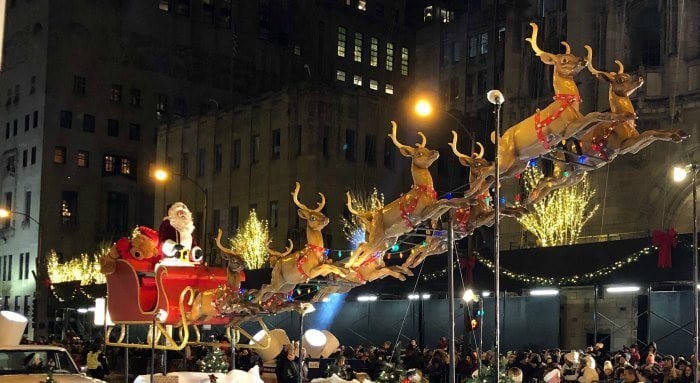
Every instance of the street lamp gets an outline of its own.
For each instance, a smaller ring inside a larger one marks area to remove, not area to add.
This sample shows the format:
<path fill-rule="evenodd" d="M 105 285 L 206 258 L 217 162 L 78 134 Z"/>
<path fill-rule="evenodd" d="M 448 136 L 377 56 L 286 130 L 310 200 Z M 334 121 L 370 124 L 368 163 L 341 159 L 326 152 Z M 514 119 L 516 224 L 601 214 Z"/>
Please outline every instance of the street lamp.
<path fill-rule="evenodd" d="M 427 118 L 433 115 L 434 107 L 430 100 L 425 98 L 421 98 L 416 101 L 414 107 L 414 111 L 417 116 L 423 118 Z M 461 127 L 463 131 L 467 133 L 470 137 L 471 144 L 470 144 L 472 154 L 474 151 L 476 141 L 474 133 L 468 129 L 462 120 L 457 116 L 448 110 L 445 110 L 441 113 L 453 120 L 455 123 Z"/>
<path fill-rule="evenodd" d="M 677 166 L 673 168 L 673 181 L 680 182 L 684 181 L 689 173 L 691 173 L 691 179 L 693 207 L 692 211 L 693 217 L 693 286 L 698 286 L 699 282 L 698 277 L 698 247 L 697 202 L 697 182 L 698 164 L 693 163 L 681 166 Z M 699 336 L 699 325 L 700 319 L 698 310 L 699 308 L 699 299 L 698 288 L 693 289 L 694 305 L 694 335 L 693 352 L 697 360 L 700 348 L 698 334 Z M 698 376 L 697 371 L 694 375 L 694 382 L 698 383 Z"/>
<path fill-rule="evenodd" d="M 185 175 L 177 173 L 172 173 L 167 169 L 163 167 L 157 167 L 152 170 L 151 175 L 154 180 L 160 183 L 164 183 L 170 179 L 172 175 L 179 176 L 183 179 L 188 181 L 195 185 L 204 195 L 203 212 L 202 232 L 204 241 L 202 246 L 206 255 L 208 249 L 207 230 L 208 190 L 200 185 L 197 181 Z"/>

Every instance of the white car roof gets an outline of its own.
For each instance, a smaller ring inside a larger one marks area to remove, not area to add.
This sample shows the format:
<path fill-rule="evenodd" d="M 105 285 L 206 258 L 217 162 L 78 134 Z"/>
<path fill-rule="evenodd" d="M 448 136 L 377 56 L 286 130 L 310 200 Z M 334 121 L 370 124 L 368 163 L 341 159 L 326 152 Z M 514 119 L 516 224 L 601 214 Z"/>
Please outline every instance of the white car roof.
<path fill-rule="evenodd" d="M 0 351 L 38 351 L 42 350 L 45 351 L 66 351 L 66 349 L 62 347 L 55 346 L 41 345 L 0 345 Z"/>

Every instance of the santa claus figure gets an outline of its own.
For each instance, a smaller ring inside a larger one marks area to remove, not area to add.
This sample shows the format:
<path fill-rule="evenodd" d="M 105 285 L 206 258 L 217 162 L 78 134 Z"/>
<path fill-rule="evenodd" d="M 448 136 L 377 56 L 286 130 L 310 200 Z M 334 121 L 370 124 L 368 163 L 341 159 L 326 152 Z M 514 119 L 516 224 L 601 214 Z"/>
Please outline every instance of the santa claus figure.
<path fill-rule="evenodd" d="M 163 220 L 158 231 L 160 250 L 166 263 L 174 261 L 201 263 L 203 256 L 203 251 L 197 244 L 192 234 L 195 228 L 193 221 L 191 212 L 183 202 L 177 202 L 168 206 L 167 215 Z"/>

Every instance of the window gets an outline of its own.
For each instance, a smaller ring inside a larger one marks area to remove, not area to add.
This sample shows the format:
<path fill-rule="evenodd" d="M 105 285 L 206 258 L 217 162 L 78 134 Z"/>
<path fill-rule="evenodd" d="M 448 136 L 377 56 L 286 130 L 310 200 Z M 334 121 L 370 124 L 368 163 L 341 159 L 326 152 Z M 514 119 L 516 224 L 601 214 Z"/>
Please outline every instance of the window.
<path fill-rule="evenodd" d="M 362 62 L 362 37 L 363 39 L 362 33 L 358 32 L 355 32 L 354 37 L 354 61 L 357 62 Z"/>
<path fill-rule="evenodd" d="M 183 177 L 188 177 L 189 175 L 189 154 L 187 153 L 182 153 L 181 161 L 181 165 L 180 172 Z"/>
<path fill-rule="evenodd" d="M 345 143 L 344 147 L 345 155 L 346 160 L 351 161 L 355 161 L 356 132 L 354 130 L 346 129 L 345 133 Z"/>
<path fill-rule="evenodd" d="M 26 191 L 25 194 L 25 205 L 23 221 L 24 222 L 28 223 L 30 220 L 31 214 L 31 210 L 32 192 L 30 191 Z"/>
<path fill-rule="evenodd" d="M 170 3 L 169 5 L 170 1 L 168 0 L 160 0 L 159 5 L 159 10 L 160 10 L 164 12 L 168 12 L 169 11 Z"/>
<path fill-rule="evenodd" d="M 176 14 L 189 17 L 190 12 L 190 0 L 175 0 L 175 10 Z"/>
<path fill-rule="evenodd" d="M 25 167 L 27 166 L 28 160 L 28 150 L 24 149 L 26 150 L 23 150 L 22 166 Z"/>
<path fill-rule="evenodd" d="M 66 191 L 62 191 L 62 195 L 60 207 L 60 219 L 62 225 L 75 225 L 77 222 L 77 203 L 78 193 L 73 191 Z"/>
<path fill-rule="evenodd" d="M 166 113 L 167 111 L 168 99 L 167 95 L 162 94 L 158 94 L 157 96 L 156 111 L 158 115 L 161 115 Z"/>
<path fill-rule="evenodd" d="M 14 95 L 13 102 L 16 106 L 19 102 L 20 98 L 20 85 L 16 84 L 14 88 Z"/>
<path fill-rule="evenodd" d="M 18 132 L 18 121 L 19 120 L 15 119 L 13 121 L 13 136 L 16 136 Z"/>
<path fill-rule="evenodd" d="M 366 163 L 373 165 L 376 163 L 376 136 L 371 134 L 367 134 L 365 141 L 365 148 L 364 159 Z"/>
<path fill-rule="evenodd" d="M 103 170 L 104 173 L 111 174 L 115 173 L 116 167 L 116 157 L 112 155 L 105 155 L 104 157 Z"/>
<path fill-rule="evenodd" d="M 114 102 L 121 102 L 122 98 L 122 86 L 118 84 L 112 84 L 110 90 L 110 100 Z"/>
<path fill-rule="evenodd" d="M 281 146 L 281 133 L 279 129 L 276 129 L 272 131 L 272 159 L 278 159 L 280 158 Z"/>
<path fill-rule="evenodd" d="M 344 82 L 346 78 L 346 74 L 345 72 L 341 70 L 337 70 L 336 74 L 336 78 L 338 81 L 342 81 Z"/>
<path fill-rule="evenodd" d="M 387 42 L 386 47 L 386 57 L 385 66 L 387 71 L 393 71 L 394 51 L 394 47 L 393 43 Z"/>
<path fill-rule="evenodd" d="M 370 89 L 373 90 L 378 90 L 378 82 L 375 80 L 370 80 L 369 85 Z"/>
<path fill-rule="evenodd" d="M 82 126 L 83 131 L 88 132 L 94 132 L 95 130 L 95 116 L 90 114 L 84 114 L 83 117 L 83 128 Z"/>
<path fill-rule="evenodd" d="M 25 274 L 24 279 L 28 279 L 29 275 L 30 263 L 30 253 L 25 253 L 25 269 L 24 267 Z"/>
<path fill-rule="evenodd" d="M 408 74 L 408 72 L 409 52 L 407 47 L 402 47 L 401 50 L 401 74 L 405 76 L 409 75 Z"/>
<path fill-rule="evenodd" d="M 6 139 L 9 139 L 10 135 L 10 122 L 7 122 L 6 125 L 6 129 L 5 133 Z"/>
<path fill-rule="evenodd" d="M 81 76 L 74 76 L 73 83 L 73 94 L 76 95 L 81 95 L 81 96 L 86 94 L 86 78 Z"/>
<path fill-rule="evenodd" d="M 393 95 L 394 93 L 394 89 L 392 84 L 386 84 L 385 87 L 385 93 Z"/>
<path fill-rule="evenodd" d="M 54 163 L 59 164 L 65 164 L 66 156 L 66 148 L 61 146 L 56 146 L 54 152 Z"/>
<path fill-rule="evenodd" d="M 477 38 L 476 36 L 472 36 L 469 40 L 469 44 L 468 51 L 469 58 L 473 58 L 477 56 Z"/>
<path fill-rule="evenodd" d="M 294 145 L 295 149 L 294 153 L 298 156 L 302 154 L 302 126 L 300 125 L 296 125 L 293 132 L 294 138 Z"/>
<path fill-rule="evenodd" d="M 108 119 L 107 134 L 112 137 L 119 137 L 119 121 L 111 119 Z"/>
<path fill-rule="evenodd" d="M 136 140 L 136 141 L 140 140 L 140 124 L 130 123 L 129 126 L 129 139 L 132 140 Z"/>
<path fill-rule="evenodd" d="M 256 164 L 259 160 L 260 144 L 260 136 L 255 134 L 252 138 L 251 143 L 251 162 Z"/>
<path fill-rule="evenodd" d="M 32 147 L 31 150 L 30 160 L 30 164 L 33 165 L 36 163 L 36 147 Z"/>
<path fill-rule="evenodd" d="M 225 0 L 220 2 L 219 2 L 221 6 L 217 15 L 217 26 L 221 28 L 231 29 L 231 0 Z"/>
<path fill-rule="evenodd" d="M 299 56 L 301 56 L 301 49 L 300 45 L 294 45 L 293 50 L 294 55 Z"/>
<path fill-rule="evenodd" d="M 24 309 L 23 313 L 25 316 L 29 316 L 30 312 L 30 307 L 29 300 L 30 296 L 29 295 L 25 295 L 24 298 Z M 28 259 L 28 255 L 30 255 L 27 253 L 26 259 Z M 29 279 L 27 278 L 25 277 L 25 279 Z"/>
<path fill-rule="evenodd" d="M 186 114 L 186 102 L 184 98 L 177 97 L 179 98 L 175 98 L 174 113 L 180 116 L 185 116 Z"/>
<path fill-rule="evenodd" d="M 129 198 L 128 194 L 115 192 L 108 192 L 107 199 L 107 210 L 106 231 L 110 233 L 115 233 L 119 234 L 126 233 L 129 227 L 128 222 Z"/>
<path fill-rule="evenodd" d="M 38 111 L 34 111 L 33 114 L 33 122 L 32 126 L 33 128 L 37 128 L 38 126 Z"/>
<path fill-rule="evenodd" d="M 452 47 L 452 56 L 453 62 L 459 62 L 461 58 L 461 42 L 459 41 L 454 41 Z"/>
<path fill-rule="evenodd" d="M 132 163 L 131 159 L 127 158 L 121 158 L 120 161 L 120 173 L 123 175 L 131 175 L 132 173 Z"/>
<path fill-rule="evenodd" d="M 424 8 L 424 14 L 423 19 L 424 17 L 424 22 L 428 23 L 432 21 L 434 16 L 434 8 L 432 5 Z"/>
<path fill-rule="evenodd" d="M 89 151 L 79 150 L 78 152 L 77 163 L 78 167 L 84 168 L 88 168 L 89 166 Z"/>
<path fill-rule="evenodd" d="M 346 57 L 346 51 L 347 33 L 346 28 L 345 28 L 341 26 L 338 27 L 337 50 L 337 55 L 340 57 Z"/>
<path fill-rule="evenodd" d="M 442 23 L 448 23 L 454 20 L 454 12 L 446 9 L 440 9 L 440 19 Z"/>
<path fill-rule="evenodd" d="M 36 87 L 36 76 L 32 76 L 30 79 L 30 88 L 29 93 L 30 95 L 35 93 Z"/>
<path fill-rule="evenodd" d="M 479 44 L 479 53 L 483 55 L 487 53 L 488 51 L 488 33 L 483 33 L 480 35 Z"/>
<path fill-rule="evenodd" d="M 366 11 L 366 5 L 367 1 L 365 0 L 358 0 L 357 7 L 358 9 L 362 11 Z"/>
<path fill-rule="evenodd" d="M 229 214 L 228 219 L 229 231 L 230 235 L 234 235 L 238 229 L 239 211 L 237 206 L 234 206 L 229 208 Z"/>
<path fill-rule="evenodd" d="M 137 88 L 131 88 L 130 91 L 130 96 L 129 103 L 131 106 L 140 107 L 141 105 L 141 90 Z"/>
<path fill-rule="evenodd" d="M 269 222 L 270 228 L 277 228 L 278 226 L 278 201 L 270 201 L 269 212 Z"/>
<path fill-rule="evenodd" d="M 71 111 L 61 110 L 60 113 L 60 127 L 62 128 L 71 129 L 72 127 L 72 113 Z"/>
<path fill-rule="evenodd" d="M 378 52 L 379 42 L 377 38 L 372 37 L 370 41 L 370 66 L 375 67 L 379 66 L 378 65 Z"/>
<path fill-rule="evenodd" d="M 19 264 L 19 280 L 21 280 L 23 279 L 23 275 L 24 257 L 24 253 L 20 253 Z"/>
<path fill-rule="evenodd" d="M 239 168 L 241 164 L 241 141 L 240 139 L 236 139 L 233 143 L 232 148 L 232 167 L 235 168 Z"/>
<path fill-rule="evenodd" d="M 222 144 L 216 144 L 215 147 L 214 169 L 215 173 L 219 173 L 222 169 L 223 159 Z"/>
<path fill-rule="evenodd" d="M 394 155 L 393 145 L 394 147 L 392 140 L 388 137 L 386 137 L 384 141 L 384 166 L 388 168 L 392 168 L 394 161 Z"/>
<path fill-rule="evenodd" d="M 205 174 L 206 166 L 206 149 L 204 148 L 199 148 L 197 152 L 197 176 L 202 176 Z"/>
<path fill-rule="evenodd" d="M 7 280 L 10 281 L 12 280 L 12 269 L 13 269 L 12 265 L 13 255 L 11 254 L 9 255 L 8 256 L 8 265 L 7 276 Z"/>
<path fill-rule="evenodd" d="M 28 131 L 30 126 L 30 115 L 28 114 L 25 115 L 24 124 L 24 131 Z"/>
<path fill-rule="evenodd" d="M 360 75 L 354 75 L 353 80 L 353 84 L 357 86 L 362 86 L 362 76 Z"/>

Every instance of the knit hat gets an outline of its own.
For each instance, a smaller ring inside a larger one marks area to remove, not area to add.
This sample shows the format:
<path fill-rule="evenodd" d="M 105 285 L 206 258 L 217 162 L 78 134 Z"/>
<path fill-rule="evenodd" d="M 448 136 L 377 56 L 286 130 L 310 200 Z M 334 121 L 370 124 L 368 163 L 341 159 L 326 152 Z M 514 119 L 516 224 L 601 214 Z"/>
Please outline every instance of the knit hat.
<path fill-rule="evenodd" d="M 579 362 L 579 353 L 576 351 L 571 351 L 565 355 L 565 360 L 571 363 L 575 364 Z"/>
<path fill-rule="evenodd" d="M 603 367 L 603 371 L 607 370 L 614 371 L 611 361 L 607 360 L 604 363 Z"/>

